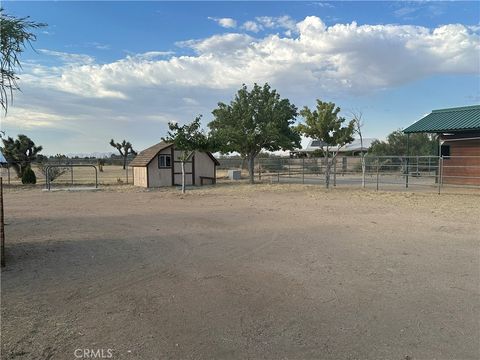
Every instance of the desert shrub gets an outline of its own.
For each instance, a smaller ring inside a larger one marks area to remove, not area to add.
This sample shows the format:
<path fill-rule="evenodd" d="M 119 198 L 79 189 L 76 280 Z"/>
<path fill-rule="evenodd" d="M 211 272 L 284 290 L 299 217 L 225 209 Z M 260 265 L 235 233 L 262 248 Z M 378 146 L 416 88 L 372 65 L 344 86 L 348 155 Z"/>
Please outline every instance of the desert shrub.
<path fill-rule="evenodd" d="M 34 172 L 31 168 L 32 167 L 28 167 L 24 172 L 22 178 L 22 184 L 36 184 L 36 176 Z"/>
<path fill-rule="evenodd" d="M 51 182 L 58 178 L 70 170 L 69 169 L 68 167 L 51 167 L 49 171 L 48 172 L 48 181 Z M 43 162 L 38 164 L 38 167 L 41 173 L 45 176 L 47 176 L 47 167 L 50 163 Z"/>

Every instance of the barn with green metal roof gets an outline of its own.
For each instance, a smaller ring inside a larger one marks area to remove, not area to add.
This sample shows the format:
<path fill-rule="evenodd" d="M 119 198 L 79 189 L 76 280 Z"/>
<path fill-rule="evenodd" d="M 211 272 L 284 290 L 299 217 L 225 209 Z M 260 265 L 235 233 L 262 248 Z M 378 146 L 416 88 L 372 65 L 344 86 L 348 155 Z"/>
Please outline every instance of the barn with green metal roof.
<path fill-rule="evenodd" d="M 444 183 L 453 184 L 476 185 L 480 185 L 480 105 L 469 106 L 434 110 L 404 130 L 407 135 L 413 133 L 429 133 L 438 135 L 439 143 L 439 154 L 442 158 L 442 178 Z"/>

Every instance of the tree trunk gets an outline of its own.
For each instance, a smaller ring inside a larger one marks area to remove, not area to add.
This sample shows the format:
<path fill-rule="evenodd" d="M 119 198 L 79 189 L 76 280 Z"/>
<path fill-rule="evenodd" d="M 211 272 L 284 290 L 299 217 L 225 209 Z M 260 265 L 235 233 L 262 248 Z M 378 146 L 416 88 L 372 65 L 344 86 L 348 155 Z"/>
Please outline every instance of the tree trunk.
<path fill-rule="evenodd" d="M 331 164 L 328 157 L 324 160 L 326 161 L 325 178 L 325 185 L 327 189 L 329 189 L 330 179 L 330 170 Z"/>
<path fill-rule="evenodd" d="M 124 156 L 123 161 L 123 168 L 125 171 L 126 168 L 127 156 Z"/>
<path fill-rule="evenodd" d="M 254 184 L 254 160 L 255 158 L 253 156 L 249 156 L 247 160 L 248 160 L 248 166 L 249 176 L 249 180 L 250 184 Z"/>
<path fill-rule="evenodd" d="M 185 161 L 183 160 L 181 161 L 182 175 L 182 194 L 185 194 L 185 184 L 186 180 L 185 167 Z"/>

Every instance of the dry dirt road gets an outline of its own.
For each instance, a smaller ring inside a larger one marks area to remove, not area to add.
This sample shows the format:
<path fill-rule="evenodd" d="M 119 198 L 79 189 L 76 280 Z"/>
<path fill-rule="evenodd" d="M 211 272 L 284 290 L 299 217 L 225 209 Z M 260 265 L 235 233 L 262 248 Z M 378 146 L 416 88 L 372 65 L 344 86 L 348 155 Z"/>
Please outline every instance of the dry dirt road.
<path fill-rule="evenodd" d="M 316 186 L 286 185 L 224 186 L 196 189 L 183 196 L 175 189 L 146 191 L 125 187 L 93 192 L 43 192 L 39 190 L 7 189 L 5 196 L 8 264 L 1 277 L 2 359 L 69 359 L 86 358 L 83 349 L 103 350 L 103 356 L 117 359 L 480 359 L 480 259 L 480 196 L 364 192 L 344 189 L 327 192 Z"/>

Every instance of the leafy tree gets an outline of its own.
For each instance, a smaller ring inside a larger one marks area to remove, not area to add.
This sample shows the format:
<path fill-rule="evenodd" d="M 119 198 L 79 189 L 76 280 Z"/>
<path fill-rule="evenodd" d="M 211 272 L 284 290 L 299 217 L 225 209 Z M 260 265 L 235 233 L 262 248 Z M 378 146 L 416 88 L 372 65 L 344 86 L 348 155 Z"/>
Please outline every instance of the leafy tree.
<path fill-rule="evenodd" d="M 18 177 L 21 178 L 28 167 L 29 168 L 31 163 L 36 160 L 38 153 L 43 149 L 42 146 L 35 146 L 35 144 L 28 136 L 20 134 L 16 140 L 10 137 L 6 138 L 2 138 L 3 144 L 4 146 L 0 148 L 6 159 L 10 165 L 16 172 Z"/>
<path fill-rule="evenodd" d="M 133 148 L 131 143 L 126 141 L 127 140 L 123 140 L 122 143 L 116 143 L 113 138 L 112 140 L 111 138 L 110 145 L 115 148 L 119 151 L 120 155 L 123 159 L 123 169 L 126 169 L 126 163 L 129 155 L 131 154 L 136 155 L 137 153 Z"/>
<path fill-rule="evenodd" d="M 25 49 L 27 45 L 31 46 L 31 42 L 36 40 L 36 35 L 30 31 L 46 26 L 46 24 L 34 22 L 28 19 L 30 17 L 18 18 L 5 14 L 4 9 L 0 8 L 0 50 L 1 54 L 0 65 L 0 104 L 6 114 L 9 101 L 13 101 L 13 92 L 19 90 L 17 71 L 21 66 L 19 56 Z"/>
<path fill-rule="evenodd" d="M 290 150 L 300 146 L 300 135 L 292 126 L 297 115 L 297 108 L 287 99 L 281 99 L 279 94 L 266 83 L 262 87 L 254 83 L 253 89 L 248 91 L 246 84 L 239 90 L 230 104 L 218 103 L 218 108 L 212 111 L 215 118 L 208 125 L 212 132 L 212 136 L 222 153 L 235 152 L 239 153 L 248 163 L 250 183 L 254 183 L 254 160 L 262 150 L 274 151 L 279 150 Z"/>
<path fill-rule="evenodd" d="M 372 144 L 369 152 L 374 155 L 381 156 L 407 156 L 407 135 L 400 130 L 396 130 L 388 135 L 386 141 L 375 140 Z M 409 143 L 409 156 L 436 155 L 438 151 L 438 144 L 433 135 L 422 133 L 412 133 L 408 141 Z"/>
<path fill-rule="evenodd" d="M 207 134 L 204 133 L 201 129 L 201 115 L 199 115 L 190 123 L 179 127 L 178 123 L 168 122 L 169 130 L 167 136 L 161 140 L 168 142 L 173 142 L 176 150 L 180 150 L 181 154 L 179 158 L 181 162 L 182 176 L 182 193 L 185 193 L 185 184 L 186 180 L 185 171 L 185 163 L 194 155 L 195 151 L 212 151 L 213 145 Z"/>
<path fill-rule="evenodd" d="M 317 103 L 316 110 L 313 111 L 306 107 L 299 112 L 306 122 L 297 126 L 298 132 L 310 138 L 320 141 L 321 146 L 321 150 L 324 154 L 326 166 L 325 177 L 325 185 L 329 189 L 331 167 L 335 160 L 340 149 L 347 144 L 352 142 L 355 129 L 355 124 L 353 120 L 344 127 L 345 118 L 339 116 L 340 108 L 335 106 L 335 104 L 330 102 L 323 102 L 317 99 Z"/>

